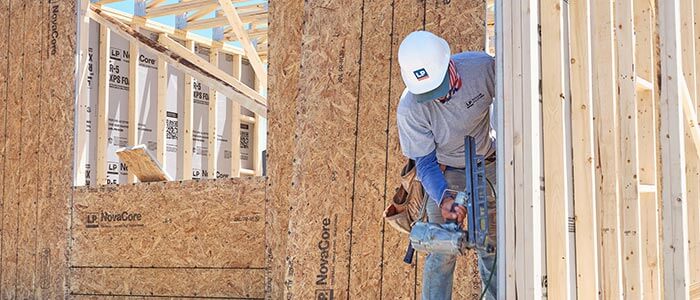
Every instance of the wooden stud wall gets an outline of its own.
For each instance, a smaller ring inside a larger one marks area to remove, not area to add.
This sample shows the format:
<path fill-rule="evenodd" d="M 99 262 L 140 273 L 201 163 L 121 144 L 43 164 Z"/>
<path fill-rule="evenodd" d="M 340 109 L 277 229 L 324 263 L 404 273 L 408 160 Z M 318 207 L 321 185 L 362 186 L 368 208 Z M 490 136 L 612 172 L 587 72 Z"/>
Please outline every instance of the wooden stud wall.
<path fill-rule="evenodd" d="M 265 86 L 255 80 L 255 89 L 241 82 L 241 49 L 207 39 L 192 37 L 166 25 L 146 20 L 141 16 L 127 14 L 102 6 L 104 2 L 96 2 L 88 5 L 86 0 L 81 0 L 84 7 L 85 15 L 99 23 L 100 33 L 100 51 L 104 54 L 109 50 L 109 36 L 114 33 L 129 40 L 130 51 L 136 58 L 140 48 L 151 49 L 158 57 L 158 80 L 154 82 L 141 82 L 137 76 L 136 68 L 137 60 L 132 60 L 129 75 L 136 84 L 132 85 L 128 92 L 129 102 L 127 109 L 130 123 L 136 123 L 136 117 L 140 112 L 134 108 L 137 86 L 145 84 L 157 84 L 154 88 L 158 90 L 158 107 L 156 143 L 162 146 L 156 149 L 156 155 L 163 164 L 165 132 L 164 127 L 167 77 L 165 73 L 169 65 L 184 72 L 183 101 L 182 123 L 179 129 L 183 132 L 182 147 L 178 147 L 178 174 L 171 174 L 173 178 L 188 180 L 192 178 L 193 108 L 192 87 L 196 79 L 208 86 L 221 97 L 226 96 L 233 104 L 231 109 L 232 141 L 238 141 L 240 137 L 239 123 L 243 121 L 253 128 L 252 135 L 253 151 L 249 154 L 254 165 L 251 169 L 241 169 L 238 160 L 241 151 L 235 146 L 232 152 L 232 177 L 243 175 L 262 176 L 262 150 L 259 146 L 265 144 L 260 140 L 266 138 L 264 127 L 266 112 L 266 98 L 261 95 Z M 107 56 L 101 54 L 98 90 L 98 118 L 94 125 L 97 129 L 97 145 L 105 145 L 107 138 L 107 123 L 106 104 L 108 100 L 107 85 Z M 78 136 L 78 159 L 83 163 L 76 163 L 81 172 L 76 177 L 75 182 L 82 186 L 85 181 L 85 148 L 89 146 L 84 142 L 86 129 L 80 127 Z M 106 151 L 104 147 L 96 147 L 96 181 L 91 186 L 106 184 Z M 216 178 L 218 173 L 215 164 L 217 156 L 224 154 L 217 152 L 215 135 L 213 133 L 207 141 L 210 150 L 207 155 L 208 178 Z M 231 55 L 236 58 L 233 71 L 218 69 L 218 60 L 221 55 Z M 207 131 L 216 130 L 217 114 L 216 104 L 213 100 L 209 105 Z M 128 128 L 128 144 L 133 145 L 137 142 L 135 125 Z M 196 47 L 208 48 L 209 58 L 205 59 L 193 53 Z M 255 117 L 242 116 L 239 109 L 243 105 L 256 113 Z M 78 97 L 87 97 L 87 89 L 81 89 Z M 138 28 L 142 28 L 155 34 L 145 35 Z M 143 1 L 135 1 L 135 7 L 144 6 Z M 134 182 L 135 178 L 131 173 L 128 182 Z M 81 41 L 86 44 L 88 37 L 81 37 Z M 88 120 L 80 120 L 82 125 Z M 175 6 L 191 5 L 186 3 Z M 149 1 L 149 5 L 158 4 Z M 86 82 L 85 77 L 79 82 Z"/>
<path fill-rule="evenodd" d="M 530 40 L 516 30 L 527 10 L 521 8 L 527 2 L 497 1 L 497 32 L 503 34 L 496 48 L 503 73 L 500 78 L 499 93 L 504 100 L 499 123 L 504 141 L 502 174 L 505 182 L 503 199 L 506 203 L 505 298 L 538 299 L 518 277 L 538 278 L 541 273 L 523 264 L 531 260 L 530 248 L 543 242 L 546 246 L 546 270 L 545 293 L 549 299 L 689 299 L 689 286 L 697 283 L 700 231 L 700 200 L 698 192 L 698 126 L 696 116 L 698 79 L 696 75 L 697 57 L 696 2 L 688 0 L 648 1 L 583 1 L 539 0 L 541 35 L 541 73 L 524 75 L 524 63 L 537 61 L 522 56 Z M 524 106 L 537 98 L 519 95 L 525 81 L 541 76 L 542 119 L 545 208 L 545 239 L 520 243 L 516 241 L 524 219 L 533 216 L 517 209 L 521 205 L 537 205 L 528 198 L 518 198 L 528 174 L 537 174 L 532 164 L 521 169 L 522 151 L 537 150 L 531 146 L 523 146 L 523 141 L 533 141 L 524 134 L 529 131 L 519 123 L 532 118 Z M 569 194 L 574 198 L 574 217 L 572 224 L 566 217 Z M 573 186 L 565 179 L 569 167 L 573 168 Z M 576 278 L 567 278 L 570 268 L 575 268 Z M 566 251 L 573 242 L 576 252 Z M 575 232 L 574 239 L 570 240 L 568 232 Z"/>
<path fill-rule="evenodd" d="M 407 245 L 407 239 L 382 223 L 381 212 L 398 183 L 399 171 L 404 161 L 400 151 L 396 129 L 396 107 L 403 88 L 396 57 L 400 41 L 410 32 L 421 29 L 433 30 L 448 40 L 455 51 L 484 49 L 483 28 L 485 9 L 483 1 L 459 0 L 446 4 L 442 1 L 389 0 L 385 1 L 330 1 L 321 6 L 317 3 L 291 3 L 271 1 L 270 90 L 268 221 L 278 232 L 287 231 L 288 236 L 277 236 L 269 245 L 270 272 L 267 283 L 273 299 L 284 298 L 304 299 L 331 292 L 337 298 L 420 299 L 422 256 L 411 266 L 401 262 Z M 459 262 L 454 298 L 478 297 L 480 283 L 473 255 Z M 324 226 L 329 229 L 334 250 L 329 255 L 327 284 L 316 285 L 321 262 L 318 242 L 322 240 Z"/>

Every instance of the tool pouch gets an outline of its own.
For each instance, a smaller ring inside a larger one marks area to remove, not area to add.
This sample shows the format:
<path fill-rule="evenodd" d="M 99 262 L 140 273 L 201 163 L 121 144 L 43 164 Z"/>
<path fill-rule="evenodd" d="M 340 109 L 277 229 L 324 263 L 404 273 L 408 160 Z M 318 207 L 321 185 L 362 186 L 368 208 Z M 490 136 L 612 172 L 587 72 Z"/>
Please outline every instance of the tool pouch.
<path fill-rule="evenodd" d="M 398 231 L 408 235 L 410 233 L 412 225 L 417 221 L 422 219 L 425 214 L 425 205 L 426 199 L 423 188 L 417 177 L 415 161 L 408 160 L 401 173 L 401 184 L 396 190 L 391 203 L 384 211 L 384 216 L 387 223 Z"/>

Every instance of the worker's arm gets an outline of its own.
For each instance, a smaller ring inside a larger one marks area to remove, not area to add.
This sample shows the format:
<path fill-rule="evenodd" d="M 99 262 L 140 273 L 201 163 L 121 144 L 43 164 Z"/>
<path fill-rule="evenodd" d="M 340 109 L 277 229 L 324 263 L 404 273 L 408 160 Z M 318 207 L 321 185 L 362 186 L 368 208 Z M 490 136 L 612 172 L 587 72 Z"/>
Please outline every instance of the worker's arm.
<path fill-rule="evenodd" d="M 418 178 L 420 179 L 424 188 L 429 195 L 437 204 L 441 209 L 441 213 L 444 219 L 454 219 L 461 223 L 466 215 L 466 209 L 462 206 L 452 207 L 455 200 L 452 198 L 448 197 L 444 199 L 442 197 L 444 192 L 448 187 L 446 180 L 440 169 L 436 156 L 436 152 L 434 149 L 432 152 L 424 156 L 415 158 Z"/>
<path fill-rule="evenodd" d="M 431 198 L 435 200 L 438 205 L 440 205 L 443 192 L 448 188 L 447 183 L 444 176 L 439 167 L 436 156 L 436 151 L 434 150 L 427 155 L 421 157 L 415 158 L 418 179 L 419 177 L 425 190 Z"/>

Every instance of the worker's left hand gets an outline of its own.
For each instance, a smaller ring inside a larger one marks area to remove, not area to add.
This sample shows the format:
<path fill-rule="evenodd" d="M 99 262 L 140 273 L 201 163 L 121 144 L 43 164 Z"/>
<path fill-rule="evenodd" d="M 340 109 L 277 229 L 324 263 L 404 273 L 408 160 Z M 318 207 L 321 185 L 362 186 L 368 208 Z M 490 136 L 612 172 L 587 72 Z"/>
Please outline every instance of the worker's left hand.
<path fill-rule="evenodd" d="M 452 208 L 455 200 L 450 197 L 444 199 L 440 205 L 441 209 L 441 213 L 443 217 L 446 221 L 452 219 L 452 220 L 456 219 L 459 225 L 461 224 L 465 218 L 467 213 L 466 208 L 460 205 L 455 206 L 454 211 Z"/>

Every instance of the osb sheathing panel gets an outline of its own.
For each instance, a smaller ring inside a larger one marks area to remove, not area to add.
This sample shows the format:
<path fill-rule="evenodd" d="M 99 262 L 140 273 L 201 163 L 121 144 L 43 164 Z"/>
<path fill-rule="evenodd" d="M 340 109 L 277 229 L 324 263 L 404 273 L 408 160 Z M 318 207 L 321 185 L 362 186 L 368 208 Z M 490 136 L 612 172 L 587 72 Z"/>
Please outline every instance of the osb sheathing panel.
<path fill-rule="evenodd" d="M 381 299 L 382 255 L 381 249 L 383 237 L 383 221 L 381 213 L 385 206 L 386 183 L 384 173 L 386 169 L 387 120 L 389 100 L 390 69 L 386 67 L 390 62 L 392 55 L 391 41 L 392 19 L 392 0 L 364 2 L 364 12 L 373 12 L 362 14 L 362 65 L 359 76 L 358 115 L 354 185 L 351 256 L 350 277 L 350 298 Z"/>
<path fill-rule="evenodd" d="M 457 53 L 465 51 L 483 51 L 485 44 L 485 15 L 486 17 L 485 1 L 479 0 L 426 0 L 426 20 L 425 29 L 434 33 L 446 39 L 449 44 L 453 53 Z"/>
<path fill-rule="evenodd" d="M 346 3 L 342 1 L 328 1 L 322 6 L 306 3 L 304 8 L 299 78 L 293 64 L 283 69 L 293 75 L 285 78 L 272 78 L 271 87 L 276 82 L 284 83 L 288 88 L 285 92 L 295 96 L 294 87 L 299 87 L 299 96 L 277 100 L 296 103 L 294 126 L 289 126 L 288 119 L 276 125 L 273 117 L 270 121 L 271 127 L 279 126 L 271 140 L 278 136 L 294 136 L 294 143 L 284 144 L 293 150 L 291 193 L 288 202 L 268 190 L 268 199 L 283 200 L 275 204 L 283 211 L 286 205 L 291 209 L 287 253 L 275 248 L 268 248 L 272 257 L 287 256 L 286 270 L 272 265 L 273 274 L 284 274 L 289 298 L 302 299 L 314 296 L 329 296 L 331 288 L 334 297 L 343 298 L 353 296 L 365 298 L 410 299 L 420 298 L 420 268 L 401 262 L 408 240 L 390 228 L 386 229 L 381 220 L 381 211 L 398 183 L 398 173 L 404 161 L 400 151 L 395 123 L 396 105 L 403 89 L 396 58 L 399 43 L 409 32 L 445 22 L 440 20 L 453 17 L 448 26 L 455 26 L 455 30 L 438 31 L 452 44 L 454 50 L 481 50 L 483 46 L 483 19 L 484 3 L 480 1 L 453 1 L 449 4 L 409 0 L 394 0 L 385 2 Z M 480 286 L 473 255 L 460 261 L 455 286 L 456 298 L 471 298 L 478 294 Z M 270 161 L 290 159 L 282 154 L 270 150 Z M 271 184 L 282 186 L 285 179 L 270 173 Z M 293 54 L 296 47 L 293 40 L 285 45 Z M 478 36 L 462 39 L 466 33 L 479 32 Z M 330 249 L 325 253 L 326 240 Z M 422 266 L 422 256 L 416 261 Z M 277 18 L 272 10 L 272 21 Z"/>
<path fill-rule="evenodd" d="M 86 188 L 77 188 L 74 195 L 71 266 L 125 267 L 151 267 L 264 268 L 264 181 L 260 178 L 237 178 L 229 179 L 123 185 L 114 187 Z M 125 219 L 119 220 L 119 216 L 131 216 Z"/>
<path fill-rule="evenodd" d="M 303 10 L 303 1 L 270 0 L 269 49 L 269 59 L 268 72 L 269 76 L 268 101 L 268 152 L 266 199 L 266 221 L 268 232 L 266 244 L 267 263 L 270 271 L 266 276 L 266 291 L 269 299 L 284 299 L 286 260 L 286 247 L 289 216 L 289 196 L 291 191 L 295 117 L 298 89 L 299 70 L 301 57 L 301 33 Z"/>
<path fill-rule="evenodd" d="M 202 298 L 206 297 L 260 299 L 264 297 L 263 281 L 264 277 L 264 270 L 260 269 L 160 269 L 148 268 L 144 269 L 124 268 L 80 268 L 72 270 L 72 296 L 89 295 L 115 295 L 135 297 L 146 296 L 171 297 L 193 297 Z"/>
<path fill-rule="evenodd" d="M 0 2 L 0 91 L 2 101 L 0 127 L 0 144 L 2 148 L 2 213 L 0 247 L 0 297 L 4 299 L 30 298 L 41 299 L 64 298 L 67 270 L 68 206 L 70 199 L 74 85 L 74 59 L 76 26 L 75 19 L 75 2 L 66 0 L 34 1 L 5 0 Z"/>
<path fill-rule="evenodd" d="M 41 99 L 41 86 L 37 84 L 26 84 L 34 80 L 42 80 L 41 67 L 42 56 L 41 37 L 41 31 L 29 25 L 33 23 L 38 26 L 44 25 L 34 23 L 33 20 L 41 20 L 42 10 L 40 1 L 22 1 L 25 10 L 24 15 L 25 23 L 23 36 L 22 83 L 21 105 L 22 109 L 20 121 L 20 159 L 19 182 L 18 229 L 18 238 L 17 266 L 28 266 L 25 270 L 17 272 L 17 298 L 32 298 L 34 294 L 34 287 L 31 283 L 36 279 L 36 267 L 35 263 L 36 245 L 36 220 L 38 191 L 37 186 L 42 176 L 39 166 L 38 153 L 40 122 L 40 112 L 43 104 L 35 99 Z"/>
<path fill-rule="evenodd" d="M 287 251 L 289 258 L 287 278 L 290 289 L 287 296 L 296 299 L 348 298 L 351 233 L 353 206 L 353 186 L 357 116 L 358 76 L 359 72 L 361 24 L 361 2 L 350 0 L 331 0 L 323 2 L 305 2 L 300 73 L 304 76 L 300 83 L 295 134 L 294 164 L 290 205 L 289 235 Z"/>
<path fill-rule="evenodd" d="M 401 78 L 397 54 L 399 46 L 404 37 L 412 31 L 424 29 L 425 11 L 425 2 L 410 0 L 394 0 L 394 29 L 392 37 L 392 59 L 389 65 L 391 69 L 389 107 L 388 119 L 387 162 L 386 178 L 387 186 L 387 197 L 384 203 L 388 202 L 399 183 L 399 175 L 405 161 L 400 148 L 396 123 L 396 110 L 401 95 L 405 87 Z M 383 250 L 384 260 L 382 296 L 385 299 L 419 299 L 420 287 L 420 280 L 418 280 L 416 264 L 422 262 L 422 257 L 416 257 L 413 265 L 409 266 L 402 261 L 408 242 L 408 238 L 385 224 L 385 235 L 383 243 Z"/>
<path fill-rule="evenodd" d="M 0 282 L 2 289 L 3 298 L 17 298 L 18 264 L 19 209 L 21 187 L 20 183 L 22 166 L 20 161 L 22 156 L 21 139 L 22 128 L 21 115 L 23 106 L 22 99 L 23 86 L 21 80 L 23 71 L 23 40 L 9 42 L 7 54 L 9 58 L 7 88 L 6 94 L 7 100 L 6 104 L 5 161 L 5 173 L 3 194 L 2 235 L 0 266 L 2 274 Z M 24 32 L 24 7 L 19 0 L 11 0 L 10 4 L 9 19 L 9 31 L 22 36 Z"/>

